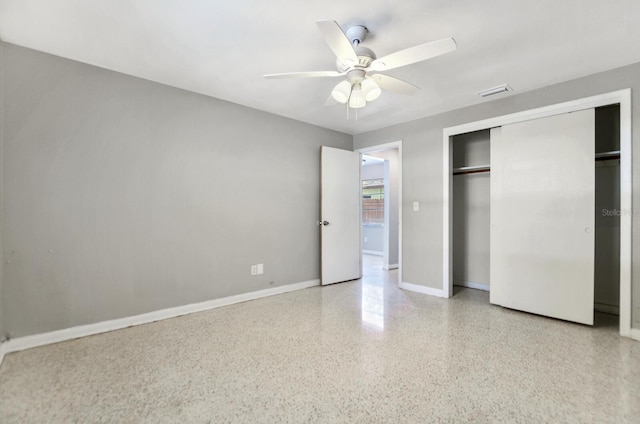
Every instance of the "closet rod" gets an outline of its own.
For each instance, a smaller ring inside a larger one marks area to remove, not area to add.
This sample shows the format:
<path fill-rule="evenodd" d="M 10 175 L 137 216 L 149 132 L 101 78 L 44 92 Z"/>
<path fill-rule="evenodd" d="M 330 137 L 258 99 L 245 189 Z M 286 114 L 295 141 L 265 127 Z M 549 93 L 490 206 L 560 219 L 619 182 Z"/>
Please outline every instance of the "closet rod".
<path fill-rule="evenodd" d="M 472 166 L 456 168 L 452 170 L 453 175 L 461 175 L 479 173 L 490 173 L 490 165 L 483 165 L 481 166 Z M 613 151 L 598 153 L 595 154 L 595 161 L 620 160 L 620 150 L 616 151 Z"/>
<path fill-rule="evenodd" d="M 595 161 L 596 161 L 616 160 L 620 159 L 620 152 L 618 149 L 617 151 L 613 151 L 598 153 L 595 154 Z"/>
<path fill-rule="evenodd" d="M 490 172 L 490 166 L 488 165 L 485 165 L 481 166 L 470 166 L 466 167 L 454 168 L 452 171 L 453 175 L 459 175 L 479 173 L 486 173 Z"/>

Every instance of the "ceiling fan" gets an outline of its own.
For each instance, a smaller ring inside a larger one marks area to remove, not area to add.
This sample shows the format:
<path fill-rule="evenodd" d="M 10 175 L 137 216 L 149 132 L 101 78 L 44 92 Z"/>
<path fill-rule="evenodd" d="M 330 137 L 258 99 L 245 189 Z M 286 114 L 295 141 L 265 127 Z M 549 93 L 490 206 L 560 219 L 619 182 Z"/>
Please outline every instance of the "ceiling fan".
<path fill-rule="evenodd" d="M 412 94 L 420 90 L 417 86 L 393 77 L 380 73 L 381 72 L 423 61 L 456 50 L 456 43 L 453 38 L 447 38 L 422 44 L 377 58 L 374 52 L 370 49 L 360 45 L 368 33 L 368 29 L 361 25 L 351 26 L 345 33 L 335 21 L 323 20 L 316 23 L 326 42 L 337 57 L 336 63 L 338 71 L 320 71 L 267 74 L 264 78 L 303 78 L 326 77 L 347 77 L 332 89 L 331 97 L 337 102 L 347 104 L 349 108 L 357 109 L 365 107 L 367 103 L 376 99 L 380 96 L 382 89 L 405 94 Z"/>

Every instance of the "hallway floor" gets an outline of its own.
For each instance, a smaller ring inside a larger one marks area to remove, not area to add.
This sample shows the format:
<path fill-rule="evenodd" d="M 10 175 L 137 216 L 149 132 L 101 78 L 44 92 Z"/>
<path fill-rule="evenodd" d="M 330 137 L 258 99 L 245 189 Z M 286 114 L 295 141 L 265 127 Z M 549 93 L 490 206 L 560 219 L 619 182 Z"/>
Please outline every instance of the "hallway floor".
<path fill-rule="evenodd" d="M 0 368 L 0 423 L 114 422 L 125 423 L 187 422 L 210 423 L 438 423 L 632 423 L 640 418 L 640 342 L 618 337 L 616 320 L 603 316 L 593 328 L 491 306 L 486 292 L 462 288 L 449 300 L 404 291 L 397 288 L 397 271 L 381 272 L 379 258 L 366 257 L 365 278 L 356 281 L 312 288 L 99 335 L 9 354 Z"/>

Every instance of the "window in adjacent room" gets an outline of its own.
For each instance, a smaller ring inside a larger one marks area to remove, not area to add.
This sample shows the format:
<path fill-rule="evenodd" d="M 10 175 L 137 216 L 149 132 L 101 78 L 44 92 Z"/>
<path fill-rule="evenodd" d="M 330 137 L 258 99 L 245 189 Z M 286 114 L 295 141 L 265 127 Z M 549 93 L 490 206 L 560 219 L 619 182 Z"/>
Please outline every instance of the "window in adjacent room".
<path fill-rule="evenodd" d="M 363 180 L 362 198 L 362 224 L 384 224 L 384 179 L 370 179 L 368 180 Z"/>

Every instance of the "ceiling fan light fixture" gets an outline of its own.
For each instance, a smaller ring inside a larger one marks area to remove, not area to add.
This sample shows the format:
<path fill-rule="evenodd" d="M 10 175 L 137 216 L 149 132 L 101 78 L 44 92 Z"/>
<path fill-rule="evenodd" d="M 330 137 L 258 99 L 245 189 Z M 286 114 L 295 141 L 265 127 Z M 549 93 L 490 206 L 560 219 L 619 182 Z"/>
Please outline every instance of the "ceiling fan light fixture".
<path fill-rule="evenodd" d="M 353 86 L 349 100 L 349 108 L 355 109 L 362 108 L 366 106 L 366 99 L 361 87 L 360 83 L 353 84 Z"/>
<path fill-rule="evenodd" d="M 366 101 L 370 102 L 375 100 L 381 95 L 381 90 L 379 86 L 371 79 L 366 79 L 361 83 L 361 87 L 365 97 Z"/>
<path fill-rule="evenodd" d="M 344 104 L 348 101 L 350 96 L 351 90 L 351 84 L 347 81 L 342 81 L 334 87 L 331 94 L 334 99 L 338 102 Z"/>

